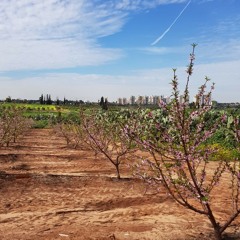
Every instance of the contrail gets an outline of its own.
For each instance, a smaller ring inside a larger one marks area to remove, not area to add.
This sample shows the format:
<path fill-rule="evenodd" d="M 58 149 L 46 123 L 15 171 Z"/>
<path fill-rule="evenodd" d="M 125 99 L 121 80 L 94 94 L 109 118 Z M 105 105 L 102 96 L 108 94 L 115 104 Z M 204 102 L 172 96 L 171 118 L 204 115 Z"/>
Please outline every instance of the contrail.
<path fill-rule="evenodd" d="M 151 44 L 151 45 L 155 45 L 156 44 L 170 31 L 173 26 L 181 16 L 187 8 L 191 2 L 191 0 L 190 0 L 183 9 L 173 22 L 165 32 L 152 43 Z"/>

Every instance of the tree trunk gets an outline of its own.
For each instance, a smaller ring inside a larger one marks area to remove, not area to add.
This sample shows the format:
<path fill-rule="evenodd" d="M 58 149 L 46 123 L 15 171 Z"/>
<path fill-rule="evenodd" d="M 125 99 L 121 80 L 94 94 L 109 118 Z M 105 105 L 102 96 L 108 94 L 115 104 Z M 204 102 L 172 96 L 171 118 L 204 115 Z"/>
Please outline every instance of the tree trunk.
<path fill-rule="evenodd" d="M 222 233 L 221 228 L 219 224 L 216 220 L 208 203 L 207 202 L 206 207 L 208 211 L 208 217 L 211 223 L 214 230 L 215 239 L 217 240 L 221 240 L 223 239 L 222 237 Z"/>
<path fill-rule="evenodd" d="M 120 179 L 121 179 L 119 167 L 119 164 L 116 164 L 115 166 L 117 173 L 117 178 Z"/>
<path fill-rule="evenodd" d="M 220 232 L 220 228 L 216 228 L 218 229 L 214 229 L 214 233 L 215 237 L 216 240 L 222 240 L 223 238 L 222 237 L 222 233 Z"/>

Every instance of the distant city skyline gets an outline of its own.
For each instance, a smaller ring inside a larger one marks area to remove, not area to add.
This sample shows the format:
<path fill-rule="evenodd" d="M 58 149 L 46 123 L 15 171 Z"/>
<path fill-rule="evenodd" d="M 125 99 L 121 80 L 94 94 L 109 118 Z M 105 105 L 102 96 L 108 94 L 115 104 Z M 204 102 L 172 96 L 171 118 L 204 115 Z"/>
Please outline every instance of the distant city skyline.
<path fill-rule="evenodd" d="M 0 5 L 0 99 L 4 99 L 9 96 L 16 98 L 36 99 L 42 94 L 51 94 L 53 100 L 63 98 L 97 102 L 103 96 L 107 97 L 110 102 L 116 101 L 120 97 L 128 98 L 133 95 L 146 95 L 150 96 L 159 95 L 171 96 L 171 90 L 172 68 L 177 68 L 177 72 L 181 89 L 183 89 L 186 76 L 186 68 L 192 43 L 197 43 L 194 71 L 190 84 L 191 98 L 195 95 L 199 87 L 203 82 L 206 75 L 216 83 L 216 88 L 213 93 L 212 99 L 221 102 L 239 102 L 240 76 L 238 69 L 240 65 L 240 0 L 143 0 L 139 1 L 129 0 L 63 0 L 43 0 L 39 1 L 27 0 L 1 0 Z"/>

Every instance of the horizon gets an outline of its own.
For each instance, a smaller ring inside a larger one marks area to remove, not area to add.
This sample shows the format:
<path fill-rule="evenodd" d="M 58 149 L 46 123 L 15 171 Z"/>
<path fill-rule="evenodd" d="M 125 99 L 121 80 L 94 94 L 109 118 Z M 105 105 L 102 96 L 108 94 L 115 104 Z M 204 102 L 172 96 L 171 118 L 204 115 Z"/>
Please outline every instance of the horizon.
<path fill-rule="evenodd" d="M 191 95 L 195 94 L 207 75 L 217 85 L 213 93 L 213 100 L 220 102 L 240 102 L 239 96 L 240 82 L 238 70 L 240 63 L 240 1 L 234 0 L 144 0 L 140 1 L 118 0 L 81 0 L 77 1 L 45 0 L 41 1 L 23 0 L 16 1 L 2 0 L 0 4 L 0 49 L 1 53 L 0 68 L 0 82 L 1 90 L 0 99 L 4 99 L 10 96 L 14 99 L 38 99 L 42 93 L 51 93 L 52 99 L 76 99 L 86 101 L 96 102 L 103 96 L 108 98 L 109 102 L 113 102 L 120 98 L 128 98 L 132 95 L 136 96 L 171 95 L 172 68 L 177 68 L 180 86 L 184 87 L 186 76 L 185 70 L 187 65 L 192 43 L 197 43 L 195 65 L 190 87 Z"/>
<path fill-rule="evenodd" d="M 108 103 L 112 103 L 120 105 L 133 105 L 129 102 L 131 101 L 131 97 L 136 97 L 136 99 L 135 104 L 139 104 L 137 102 L 138 97 L 162 97 L 166 99 L 171 98 L 171 96 L 157 95 L 150 95 L 152 96 L 146 95 L 142 95 L 144 96 L 138 95 L 139 96 L 132 95 L 128 97 L 121 97 L 117 99 L 112 101 L 108 101 L 108 98 L 103 96 L 102 96 L 98 99 L 95 101 L 90 101 L 88 100 L 84 101 L 81 99 L 70 99 L 63 97 L 62 99 L 60 98 L 52 99 L 51 94 L 42 94 L 45 98 L 47 95 L 51 97 L 50 98 L 52 102 L 52 103 L 47 105 L 51 105 L 53 103 L 56 103 L 58 101 L 63 102 L 65 98 L 65 100 L 71 102 L 81 102 L 85 104 L 88 103 L 99 103 L 102 97 L 104 97 L 104 99 L 107 99 Z M 38 102 L 40 101 L 40 97 L 38 98 L 30 99 L 24 98 L 20 98 L 14 99 L 16 98 L 11 98 L 11 96 L 9 96 L 5 99 L 0 99 L 0 102 L 11 103 L 18 103 L 18 101 L 22 103 L 25 101 L 29 102 L 33 101 L 37 103 Z M 220 104 L 240 104 L 240 102 L 219 102 L 214 99 L 212 99 L 211 102 L 216 102 Z M 127 103 L 118 103 L 118 100 L 120 99 L 123 101 L 125 98 L 127 101 Z M 146 103 L 148 104 L 142 103 L 139 105 L 157 105 L 154 103 Z M 193 99 L 189 101 L 190 103 L 195 102 L 194 96 Z M 10 98 L 10 102 L 8 102 L 7 98 Z M 182 94 L 180 97 L 183 96 Z"/>

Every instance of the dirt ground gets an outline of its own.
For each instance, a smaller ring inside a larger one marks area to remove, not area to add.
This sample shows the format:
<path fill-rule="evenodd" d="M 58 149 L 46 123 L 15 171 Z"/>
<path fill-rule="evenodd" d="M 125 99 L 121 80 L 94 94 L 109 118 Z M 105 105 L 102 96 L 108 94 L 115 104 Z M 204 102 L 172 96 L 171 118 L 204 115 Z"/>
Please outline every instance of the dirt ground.
<path fill-rule="evenodd" d="M 158 195 L 148 192 L 144 194 L 145 190 L 144 184 L 139 180 L 133 178 L 127 166 L 122 166 L 123 179 L 119 181 L 115 177 L 115 171 L 112 165 L 103 158 L 94 156 L 92 152 L 67 148 L 64 139 L 57 135 L 50 129 L 43 129 L 39 130 L 33 129 L 19 142 L 7 148 L 0 148 L 0 239 L 5 240 L 30 239 L 28 240 L 40 239 L 44 240 L 59 239 L 126 240 L 174 240 L 213 239 L 212 229 L 206 217 L 196 214 L 176 204 L 164 191 Z M 216 194 L 216 209 L 220 219 L 224 219 L 225 214 L 229 212 L 231 206 L 226 197 L 227 188 L 224 184 L 229 183 L 229 179 L 224 179 L 223 187 Z M 228 239 L 240 239 L 240 217 L 227 229 Z M 211 166 L 214 172 L 214 162 Z"/>

